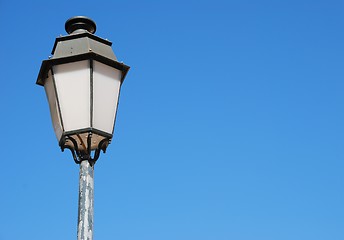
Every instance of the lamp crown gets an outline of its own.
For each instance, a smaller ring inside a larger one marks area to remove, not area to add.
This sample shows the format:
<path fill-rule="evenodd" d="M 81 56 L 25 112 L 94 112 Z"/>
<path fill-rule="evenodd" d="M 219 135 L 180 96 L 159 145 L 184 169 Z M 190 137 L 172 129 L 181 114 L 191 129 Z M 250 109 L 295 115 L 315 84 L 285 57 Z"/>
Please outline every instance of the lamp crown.
<path fill-rule="evenodd" d="M 86 31 L 92 34 L 94 34 L 96 31 L 96 23 L 91 19 L 87 17 L 83 16 L 76 16 L 67 20 L 65 24 L 65 29 L 68 34 L 78 33 L 80 32 L 84 32 Z"/>

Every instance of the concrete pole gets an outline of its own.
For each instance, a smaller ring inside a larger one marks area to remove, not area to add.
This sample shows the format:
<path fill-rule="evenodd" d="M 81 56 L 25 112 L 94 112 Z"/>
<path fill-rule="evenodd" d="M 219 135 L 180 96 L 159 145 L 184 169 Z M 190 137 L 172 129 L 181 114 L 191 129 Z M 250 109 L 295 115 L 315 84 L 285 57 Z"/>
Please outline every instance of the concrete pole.
<path fill-rule="evenodd" d="M 77 235 L 79 240 L 93 240 L 93 235 L 94 201 L 94 164 L 92 167 L 88 161 L 83 161 L 80 163 L 79 184 L 79 192 L 78 215 L 78 231 Z"/>

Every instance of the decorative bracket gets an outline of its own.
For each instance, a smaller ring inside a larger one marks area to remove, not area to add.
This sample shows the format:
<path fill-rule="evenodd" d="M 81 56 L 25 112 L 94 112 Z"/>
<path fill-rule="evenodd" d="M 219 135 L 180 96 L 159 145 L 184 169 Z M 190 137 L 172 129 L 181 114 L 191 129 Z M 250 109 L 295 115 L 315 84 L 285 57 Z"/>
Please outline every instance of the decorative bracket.
<path fill-rule="evenodd" d="M 64 143 L 64 144 L 60 146 L 63 153 L 65 149 L 69 149 L 71 152 L 74 160 L 76 164 L 80 164 L 83 161 L 88 161 L 92 167 L 95 164 L 98 159 L 100 155 L 100 151 L 106 152 L 106 149 L 109 143 L 110 143 L 110 139 L 106 138 L 105 138 L 99 142 L 98 147 L 94 150 L 94 154 L 92 158 L 91 151 L 92 153 L 91 147 L 92 133 L 89 133 L 87 139 L 87 146 L 88 147 L 84 146 L 84 149 L 79 149 L 77 141 L 73 138 L 69 136 L 66 136 L 66 139 L 71 141 L 73 145 L 73 147 Z"/>

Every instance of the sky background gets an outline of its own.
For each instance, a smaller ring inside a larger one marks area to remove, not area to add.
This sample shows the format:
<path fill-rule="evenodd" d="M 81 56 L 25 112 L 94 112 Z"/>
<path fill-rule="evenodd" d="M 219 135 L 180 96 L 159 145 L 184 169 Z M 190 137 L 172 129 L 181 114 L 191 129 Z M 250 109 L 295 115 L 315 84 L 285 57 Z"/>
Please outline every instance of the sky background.
<path fill-rule="evenodd" d="M 68 151 L 61 153 L 53 130 L 44 89 L 35 84 L 42 60 L 47 59 L 57 36 L 66 34 L 64 27 L 65 21 L 72 16 L 85 15 L 97 22 L 96 35 L 111 40 L 117 59 L 132 67 L 122 87 L 114 138 L 106 154 L 101 156 L 95 167 L 95 214 L 94 239 L 153 240 L 344 240 L 344 126 L 344 66 L 344 1 L 291 0 L 285 1 L 262 0 L 134 1 L 18 1 L 0 0 L 0 20 L 2 29 L 0 66 L 2 85 L 0 94 L 2 163 L 0 203 L 0 240 L 61 240 L 76 239 L 78 191 L 78 168 Z"/>

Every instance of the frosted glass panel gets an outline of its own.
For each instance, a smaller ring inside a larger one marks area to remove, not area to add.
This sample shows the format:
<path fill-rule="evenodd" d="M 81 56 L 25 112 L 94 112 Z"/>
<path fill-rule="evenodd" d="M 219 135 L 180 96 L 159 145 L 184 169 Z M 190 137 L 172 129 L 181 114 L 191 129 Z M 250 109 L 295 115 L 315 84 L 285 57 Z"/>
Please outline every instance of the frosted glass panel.
<path fill-rule="evenodd" d="M 90 71 L 89 60 L 84 60 L 86 61 L 82 61 L 64 64 L 54 66 L 53 69 L 57 91 L 58 96 L 61 110 L 62 119 L 65 131 L 71 131 L 90 127 Z"/>
<path fill-rule="evenodd" d="M 94 99 L 93 104 L 93 127 L 99 130 L 112 134 L 116 111 L 120 87 L 121 71 L 96 61 L 94 61 L 93 88 L 94 88 L 93 95 Z"/>
<path fill-rule="evenodd" d="M 48 72 L 48 77 L 45 82 L 44 86 L 49 105 L 52 122 L 55 133 L 58 140 L 59 141 L 62 135 L 62 131 L 63 132 L 59 114 L 58 106 L 56 98 L 55 90 L 52 77 L 51 71 Z"/>

